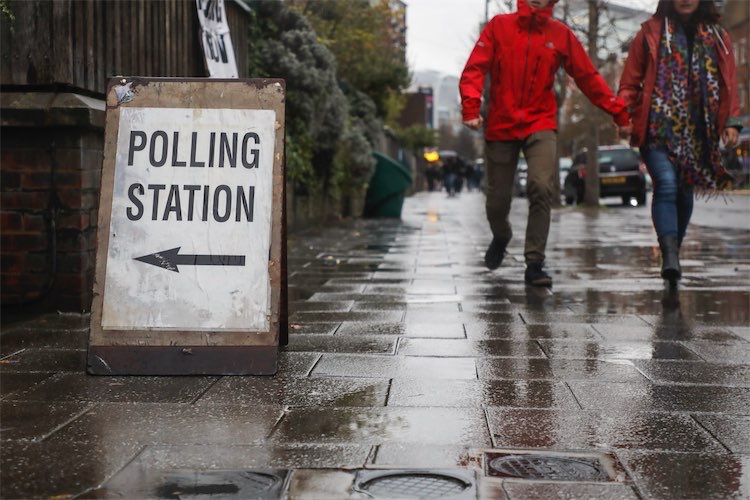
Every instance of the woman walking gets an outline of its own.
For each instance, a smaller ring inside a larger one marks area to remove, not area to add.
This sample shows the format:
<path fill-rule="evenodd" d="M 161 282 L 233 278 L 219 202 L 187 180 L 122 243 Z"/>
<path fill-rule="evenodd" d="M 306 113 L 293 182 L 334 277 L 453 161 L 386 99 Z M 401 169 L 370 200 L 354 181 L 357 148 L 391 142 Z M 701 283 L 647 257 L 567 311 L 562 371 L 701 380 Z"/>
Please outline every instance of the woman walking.
<path fill-rule="evenodd" d="M 661 275 L 674 288 L 681 276 L 679 250 L 691 217 L 695 192 L 714 192 L 730 187 L 732 178 L 722 165 L 719 148 L 722 141 L 727 148 L 736 145 L 741 128 L 736 83 L 735 61 L 729 36 L 718 23 L 720 17 L 713 0 L 660 0 L 654 15 L 644 23 L 632 42 L 621 79 L 618 94 L 630 108 L 632 118 L 631 135 L 631 144 L 638 147 L 654 183 L 652 217 L 662 255 Z"/>

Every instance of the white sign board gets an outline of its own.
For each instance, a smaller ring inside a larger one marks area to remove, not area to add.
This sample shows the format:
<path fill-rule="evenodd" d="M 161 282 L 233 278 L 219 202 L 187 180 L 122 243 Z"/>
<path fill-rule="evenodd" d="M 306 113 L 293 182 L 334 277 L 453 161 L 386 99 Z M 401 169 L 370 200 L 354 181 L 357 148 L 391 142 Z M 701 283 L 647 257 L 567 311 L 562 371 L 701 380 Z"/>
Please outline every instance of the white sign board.
<path fill-rule="evenodd" d="M 201 29 L 201 45 L 203 49 L 209 76 L 213 78 L 238 78 L 238 71 L 225 10 L 224 0 L 196 0 L 197 11 Z"/>
<path fill-rule="evenodd" d="M 220 330 L 229 331 L 268 330 L 271 304 L 271 287 L 268 268 L 272 226 L 272 191 L 276 112 L 272 110 L 123 107 L 120 111 L 101 325 L 104 330 Z"/>

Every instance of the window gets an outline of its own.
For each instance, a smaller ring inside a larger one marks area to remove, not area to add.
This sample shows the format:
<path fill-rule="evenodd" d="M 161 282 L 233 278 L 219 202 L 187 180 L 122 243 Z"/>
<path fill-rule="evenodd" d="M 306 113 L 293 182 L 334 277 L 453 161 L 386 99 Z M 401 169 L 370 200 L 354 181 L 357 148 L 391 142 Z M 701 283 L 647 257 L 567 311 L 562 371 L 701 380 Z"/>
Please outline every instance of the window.
<path fill-rule="evenodd" d="M 599 163 L 611 163 L 618 167 L 624 167 L 630 165 L 639 163 L 639 159 L 637 154 L 629 148 L 620 149 L 600 150 L 598 154 L 598 159 Z"/>

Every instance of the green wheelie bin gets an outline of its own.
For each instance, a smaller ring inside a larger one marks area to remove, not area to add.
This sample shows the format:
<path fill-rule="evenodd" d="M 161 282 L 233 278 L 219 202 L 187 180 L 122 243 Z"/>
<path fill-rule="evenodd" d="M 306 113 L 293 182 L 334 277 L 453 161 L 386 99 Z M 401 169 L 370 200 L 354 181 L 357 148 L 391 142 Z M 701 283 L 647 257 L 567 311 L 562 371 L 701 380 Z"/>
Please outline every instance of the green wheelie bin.
<path fill-rule="evenodd" d="M 376 162 L 376 166 L 367 191 L 363 217 L 387 217 L 400 218 L 405 195 L 412 183 L 411 171 L 401 163 L 390 157 L 379 152 L 373 152 Z"/>

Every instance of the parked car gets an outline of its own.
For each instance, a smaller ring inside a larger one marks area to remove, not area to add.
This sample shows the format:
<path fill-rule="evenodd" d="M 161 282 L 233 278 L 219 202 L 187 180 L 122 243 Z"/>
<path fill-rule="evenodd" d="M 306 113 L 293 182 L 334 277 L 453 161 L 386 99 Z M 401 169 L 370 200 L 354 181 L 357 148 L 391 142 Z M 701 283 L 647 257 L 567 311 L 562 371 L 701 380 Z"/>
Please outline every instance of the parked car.
<path fill-rule="evenodd" d="M 559 174 L 560 188 L 562 193 L 564 187 L 564 183 L 567 175 L 571 167 L 573 162 L 571 158 L 565 157 L 559 157 Z"/>
<path fill-rule="evenodd" d="M 527 161 L 523 158 L 519 158 L 515 175 L 513 192 L 514 196 L 521 197 L 525 197 L 527 194 L 528 172 L 528 166 Z"/>
<path fill-rule="evenodd" d="M 641 162 L 640 155 L 630 147 L 623 145 L 615 145 L 611 146 L 600 146 L 597 151 L 599 166 L 600 197 L 621 197 L 623 204 L 629 204 L 633 198 L 638 205 L 644 205 L 646 201 L 647 186 L 645 165 Z M 563 194 L 566 204 L 582 203 L 584 198 L 586 174 L 587 154 L 585 151 L 575 156 L 572 166 L 565 179 L 563 187 Z"/>

